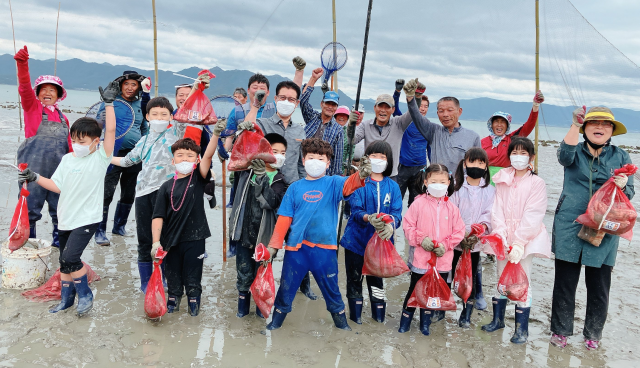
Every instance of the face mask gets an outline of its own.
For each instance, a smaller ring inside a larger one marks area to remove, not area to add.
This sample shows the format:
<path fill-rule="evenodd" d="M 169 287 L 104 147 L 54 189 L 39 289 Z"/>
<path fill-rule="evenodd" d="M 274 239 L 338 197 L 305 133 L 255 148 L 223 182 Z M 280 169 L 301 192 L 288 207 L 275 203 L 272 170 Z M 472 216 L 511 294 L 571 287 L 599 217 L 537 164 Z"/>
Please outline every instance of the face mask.
<path fill-rule="evenodd" d="M 327 167 L 326 163 L 320 160 L 314 159 L 309 159 L 311 160 L 306 160 L 304 166 L 306 171 L 308 175 L 314 178 L 318 178 L 322 176 L 326 173 Z"/>
<path fill-rule="evenodd" d="M 276 163 L 271 163 L 270 166 L 275 169 L 277 169 L 281 168 L 284 164 L 285 160 L 285 156 L 281 154 L 277 154 L 275 155 L 276 161 Z"/>
<path fill-rule="evenodd" d="M 176 170 L 179 173 L 185 175 L 192 173 L 195 167 L 195 162 L 184 161 L 179 163 L 175 164 Z"/>
<path fill-rule="evenodd" d="M 427 186 L 427 192 L 432 196 L 438 198 L 445 196 L 447 193 L 448 185 L 444 184 L 436 183 L 432 183 Z"/>
<path fill-rule="evenodd" d="M 88 145 L 83 145 L 75 143 L 72 143 L 72 148 L 74 152 L 75 157 L 80 158 L 86 157 L 87 156 L 92 153 L 92 148 L 91 150 L 92 145 L 95 141 Z M 97 144 L 96 142 L 96 146 L 97 148 Z"/>
<path fill-rule="evenodd" d="M 530 159 L 528 155 L 511 155 L 510 157 L 511 165 L 517 170 L 523 170 L 527 168 L 528 168 Z"/>
<path fill-rule="evenodd" d="M 373 158 L 370 161 L 373 173 L 380 173 L 384 172 L 387 167 L 387 163 L 388 164 L 386 160 Z"/>
<path fill-rule="evenodd" d="M 281 116 L 286 117 L 290 116 L 294 111 L 296 107 L 296 105 L 286 100 L 282 101 L 277 101 L 276 105 L 277 111 Z"/>
<path fill-rule="evenodd" d="M 169 125 L 169 121 L 161 120 L 153 120 L 149 122 L 150 129 L 155 132 L 160 133 L 167 129 L 168 125 Z"/>
<path fill-rule="evenodd" d="M 467 167 L 466 170 L 467 175 L 473 179 L 477 179 L 482 178 L 486 171 L 486 169 L 484 169 L 476 167 Z"/>

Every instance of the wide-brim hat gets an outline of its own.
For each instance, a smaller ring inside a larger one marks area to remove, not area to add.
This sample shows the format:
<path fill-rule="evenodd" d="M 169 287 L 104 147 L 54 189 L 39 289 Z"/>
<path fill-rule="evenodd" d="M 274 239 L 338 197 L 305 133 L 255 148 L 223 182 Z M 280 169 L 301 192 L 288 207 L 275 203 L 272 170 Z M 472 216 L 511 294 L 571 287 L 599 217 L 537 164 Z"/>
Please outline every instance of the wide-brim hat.
<path fill-rule="evenodd" d="M 492 125 L 495 118 L 499 117 L 504 118 L 507 122 L 507 128 L 504 134 L 508 134 L 510 130 L 510 126 L 512 121 L 512 116 L 508 113 L 500 111 L 499 111 L 497 112 L 496 112 L 488 119 L 487 126 L 490 133 L 494 134 Z"/>
<path fill-rule="evenodd" d="M 119 77 L 114 80 L 121 86 L 124 81 L 127 80 L 135 80 L 139 82 L 139 84 L 146 79 L 146 77 L 140 74 L 135 71 L 124 71 L 122 76 Z"/>
<path fill-rule="evenodd" d="M 589 109 L 585 116 L 584 122 L 585 124 L 590 121 L 599 121 L 599 120 L 612 122 L 614 127 L 613 131 L 612 136 L 622 135 L 627 133 L 627 129 L 625 125 L 615 119 L 614 115 L 610 109 L 602 106 L 594 107 Z M 584 125 L 580 129 L 580 133 L 584 134 Z"/>
<path fill-rule="evenodd" d="M 58 90 L 58 98 L 56 102 L 62 101 L 67 97 L 67 93 L 62 81 L 59 77 L 51 75 L 42 75 L 36 79 L 34 87 L 34 91 L 37 97 L 40 87 L 44 84 L 51 84 L 56 86 Z"/>

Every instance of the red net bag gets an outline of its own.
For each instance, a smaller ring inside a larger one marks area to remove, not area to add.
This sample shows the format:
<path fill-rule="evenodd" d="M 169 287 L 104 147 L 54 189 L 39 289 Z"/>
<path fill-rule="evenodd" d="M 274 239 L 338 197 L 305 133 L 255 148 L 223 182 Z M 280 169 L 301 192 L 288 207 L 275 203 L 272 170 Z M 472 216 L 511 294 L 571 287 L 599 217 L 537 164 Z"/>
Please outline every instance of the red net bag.
<path fill-rule="evenodd" d="M 46 283 L 36 289 L 25 291 L 20 294 L 29 300 L 35 302 L 47 302 L 61 299 L 61 285 L 60 270 L 58 269 Z M 83 262 L 84 267 L 86 268 L 88 281 L 90 284 L 100 280 L 100 276 L 95 273 L 88 264 Z"/>
<path fill-rule="evenodd" d="M 459 297 L 466 303 L 472 292 L 473 285 L 472 268 L 471 254 L 469 250 L 464 250 L 456 266 L 454 279 L 453 280 L 453 290 L 458 297 Z"/>
<path fill-rule="evenodd" d="M 529 282 L 526 274 L 520 263 L 507 262 L 507 263 L 497 284 L 497 289 L 500 294 L 514 301 L 526 302 L 528 294 Z"/>
<path fill-rule="evenodd" d="M 435 266 L 436 262 L 436 257 L 434 253 L 429 261 L 430 267 L 422 278 L 418 281 L 408 302 L 408 307 L 436 310 L 456 310 L 457 307 L 450 289 L 446 282 L 442 278 L 437 271 Z"/>
<path fill-rule="evenodd" d="M 160 266 L 164 257 L 166 256 L 167 252 L 160 247 L 156 253 L 156 258 L 160 259 L 154 262 L 154 269 L 148 283 L 145 295 L 144 308 L 147 317 L 151 319 L 157 319 L 163 316 L 167 311 L 166 299 L 164 289 L 162 278 L 162 271 Z"/>
<path fill-rule="evenodd" d="M 498 260 L 504 260 L 505 258 L 504 243 L 502 237 L 496 234 L 492 234 L 483 236 L 479 239 L 484 246 L 489 246 Z"/>
<path fill-rule="evenodd" d="M 217 123 L 217 118 L 209 99 L 204 93 L 205 86 L 204 83 L 200 83 L 197 89 L 192 93 L 178 110 L 174 116 L 174 119 L 180 122 L 201 125 L 212 125 Z"/>
<path fill-rule="evenodd" d="M 474 235 L 479 237 L 480 236 L 485 233 L 485 226 L 482 224 L 472 224 L 471 226 L 471 230 L 468 236 L 470 236 Z"/>
<path fill-rule="evenodd" d="M 262 130 L 256 125 L 254 125 L 254 131 L 245 130 L 241 132 L 233 147 L 230 157 L 228 168 L 231 171 L 238 171 L 247 170 L 250 164 L 253 159 L 261 159 L 266 163 L 275 163 L 276 159 L 269 143 L 264 137 Z"/>
<path fill-rule="evenodd" d="M 265 267 L 264 263 L 257 269 L 256 277 L 251 285 L 250 290 L 257 307 L 265 318 L 268 318 L 275 301 L 275 284 L 271 262 L 267 262 Z M 270 257 L 267 248 L 261 243 L 255 248 L 254 258 L 256 262 L 268 261 Z"/>
<path fill-rule="evenodd" d="M 612 177 L 595 192 L 588 205 L 586 212 L 578 217 L 576 221 L 589 228 L 607 233 L 613 235 L 618 235 L 628 240 L 632 239 L 633 233 L 632 231 L 636 221 L 637 213 L 630 201 L 621 189 L 617 187 Z M 619 174 L 632 175 L 637 171 L 637 166 L 630 164 L 626 164 L 622 168 L 614 170 L 614 176 Z"/>
<path fill-rule="evenodd" d="M 26 188 L 28 184 L 24 183 L 21 189 L 18 202 L 11 222 L 9 233 L 8 249 L 12 252 L 22 247 L 28 241 L 30 233 L 30 229 L 27 204 L 27 196 L 29 196 L 29 192 Z M 26 162 L 18 165 L 20 172 L 27 168 Z"/>
<path fill-rule="evenodd" d="M 364 257 L 364 262 L 362 270 L 362 275 L 370 275 L 383 278 L 395 277 L 410 271 L 406 264 L 398 253 L 393 243 L 389 240 L 384 240 L 375 232 L 366 246 Z M 394 218 L 385 214 L 379 214 L 378 217 L 383 216 L 386 223 L 392 223 Z"/>

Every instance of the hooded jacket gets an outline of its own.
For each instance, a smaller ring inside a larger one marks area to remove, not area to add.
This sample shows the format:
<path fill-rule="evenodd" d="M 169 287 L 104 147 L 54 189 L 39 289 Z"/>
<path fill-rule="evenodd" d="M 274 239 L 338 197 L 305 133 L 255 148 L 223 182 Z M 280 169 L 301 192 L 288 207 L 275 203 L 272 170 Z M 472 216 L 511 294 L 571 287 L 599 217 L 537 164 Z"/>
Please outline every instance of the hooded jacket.
<path fill-rule="evenodd" d="M 463 186 L 450 197 L 450 202 L 457 206 L 464 223 L 466 233 L 471 232 L 471 224 L 483 224 L 487 226 L 489 234 L 491 231 L 491 214 L 495 193 L 495 188 L 490 185 L 483 188 L 484 182 L 482 178 L 478 186 L 473 186 L 468 184 L 465 176 Z M 477 242 L 471 252 L 479 252 L 482 248 L 481 243 Z M 459 244 L 454 249 L 462 250 Z"/>

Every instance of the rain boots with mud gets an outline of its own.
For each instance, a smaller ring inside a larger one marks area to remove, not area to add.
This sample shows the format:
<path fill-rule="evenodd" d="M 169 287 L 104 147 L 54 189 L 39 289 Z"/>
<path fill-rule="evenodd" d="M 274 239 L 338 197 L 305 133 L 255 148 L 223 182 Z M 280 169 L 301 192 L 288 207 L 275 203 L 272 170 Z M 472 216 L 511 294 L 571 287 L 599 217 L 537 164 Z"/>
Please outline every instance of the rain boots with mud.
<path fill-rule="evenodd" d="M 200 307 L 201 296 L 196 296 L 198 297 L 187 297 L 188 301 L 189 313 L 192 316 L 198 316 Z"/>
<path fill-rule="evenodd" d="M 88 281 L 87 275 L 86 274 L 78 278 L 74 278 L 75 289 L 77 293 L 78 299 L 77 312 L 78 316 L 84 316 L 92 309 L 93 305 L 93 294 L 89 286 Z"/>
<path fill-rule="evenodd" d="M 99 225 L 98 229 L 96 231 L 94 239 L 97 245 L 102 246 L 110 246 L 110 241 L 106 235 L 106 229 L 108 218 L 109 206 L 103 206 L 103 218 Z"/>
<path fill-rule="evenodd" d="M 76 292 L 75 286 L 73 281 L 61 281 L 61 301 L 58 305 L 48 311 L 51 313 L 56 313 L 63 310 L 67 309 L 74 305 L 75 302 Z"/>
<path fill-rule="evenodd" d="M 143 293 L 146 293 L 147 286 L 153 271 L 153 263 L 151 262 L 138 262 L 138 266 L 141 284 L 140 289 Z"/>
<path fill-rule="evenodd" d="M 331 313 L 332 318 L 336 327 L 345 330 L 350 331 L 352 330 L 348 324 L 347 321 L 345 310 L 342 311 L 337 313 Z"/>
<path fill-rule="evenodd" d="M 239 319 L 249 314 L 250 308 L 250 300 L 251 300 L 250 296 L 251 294 L 247 292 L 241 292 L 239 293 L 238 302 L 238 310 L 236 315 Z"/>
<path fill-rule="evenodd" d="M 528 338 L 528 327 L 530 311 L 530 307 L 528 308 L 521 308 L 516 305 L 515 310 L 515 330 L 513 335 L 510 341 L 515 344 L 522 344 L 527 342 Z"/>
<path fill-rule="evenodd" d="M 311 290 L 310 281 L 310 277 L 309 272 L 307 272 L 302 281 L 299 289 L 301 293 L 302 293 L 310 299 L 313 300 L 317 300 L 317 295 Z"/>
<path fill-rule="evenodd" d="M 118 201 L 114 217 L 114 225 L 112 230 L 112 234 L 123 236 L 127 236 L 128 235 L 125 229 L 128 217 L 131 211 L 133 204 L 125 204 Z"/>
<path fill-rule="evenodd" d="M 428 336 L 430 335 L 430 326 L 432 322 L 432 318 L 433 319 L 437 318 L 432 315 L 439 311 L 434 311 L 426 309 L 420 309 L 420 330 L 423 335 Z"/>
<path fill-rule="evenodd" d="M 409 331 L 412 320 L 413 319 L 414 311 L 409 312 L 409 311 L 403 309 L 401 315 L 400 325 L 398 331 L 400 333 L 404 333 Z"/>
<path fill-rule="evenodd" d="M 181 303 L 181 297 L 180 297 L 173 295 L 169 295 L 167 301 L 167 313 L 171 313 L 179 311 L 180 301 Z"/>
<path fill-rule="evenodd" d="M 284 321 L 286 317 L 287 313 L 282 313 L 279 309 L 275 308 L 273 313 L 272 316 L 272 321 L 267 325 L 266 329 L 269 330 L 273 330 L 281 328 L 282 324 Z"/>
<path fill-rule="evenodd" d="M 482 266 L 483 265 L 479 264 L 478 265 L 476 276 L 476 290 L 475 309 L 480 310 L 484 310 L 487 308 L 487 304 L 485 299 L 483 295 L 482 286 Z"/>
<path fill-rule="evenodd" d="M 358 324 L 362 324 L 362 320 L 361 318 L 363 303 L 363 298 L 349 298 L 348 300 L 349 312 L 349 319 Z"/>
<path fill-rule="evenodd" d="M 509 299 L 496 298 L 492 298 L 493 310 L 493 321 L 487 325 L 483 325 L 481 329 L 486 332 L 492 332 L 501 329 L 505 327 L 504 320 L 507 303 Z"/>
<path fill-rule="evenodd" d="M 371 306 L 372 318 L 376 321 L 380 323 L 384 323 L 385 319 L 386 311 L 386 304 L 385 302 L 377 303 L 371 302 Z"/>
<path fill-rule="evenodd" d="M 474 301 L 472 300 L 467 300 L 467 303 L 463 304 L 463 309 L 460 315 L 458 323 L 459 327 L 467 329 L 470 328 L 470 321 L 472 313 L 474 309 Z"/>

